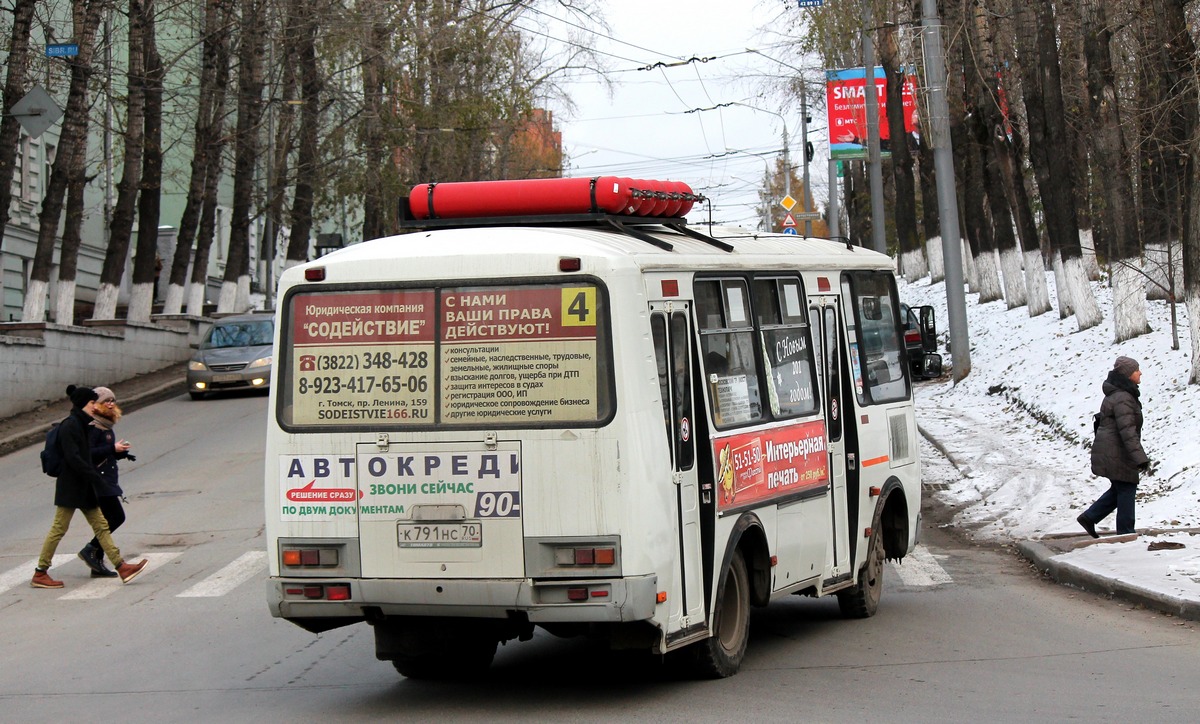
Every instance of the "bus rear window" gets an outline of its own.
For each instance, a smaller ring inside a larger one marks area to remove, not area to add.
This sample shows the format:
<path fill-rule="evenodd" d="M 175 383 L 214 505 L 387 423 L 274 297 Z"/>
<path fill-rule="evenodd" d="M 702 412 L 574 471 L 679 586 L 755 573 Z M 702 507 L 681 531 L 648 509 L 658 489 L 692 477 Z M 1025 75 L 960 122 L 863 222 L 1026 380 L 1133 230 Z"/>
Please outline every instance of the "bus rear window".
<path fill-rule="evenodd" d="M 284 429 L 364 428 L 389 429 L 428 426 L 595 426 L 611 418 L 613 402 L 607 303 L 603 289 L 596 284 L 573 282 L 569 285 L 518 285 L 336 291 L 300 289 L 286 298 L 282 352 L 279 356 L 278 418 Z"/>

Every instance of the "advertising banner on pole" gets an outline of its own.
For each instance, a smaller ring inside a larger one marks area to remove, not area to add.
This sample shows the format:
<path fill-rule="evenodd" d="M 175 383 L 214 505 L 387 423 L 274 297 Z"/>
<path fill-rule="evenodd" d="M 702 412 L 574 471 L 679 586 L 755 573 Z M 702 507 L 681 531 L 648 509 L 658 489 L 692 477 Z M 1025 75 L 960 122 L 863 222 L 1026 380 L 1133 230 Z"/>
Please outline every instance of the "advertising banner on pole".
<path fill-rule="evenodd" d="M 838 160 L 867 158 L 867 136 L 866 107 L 864 93 L 866 72 L 864 67 L 839 70 L 827 70 L 827 102 L 831 157 Z M 886 115 L 886 80 L 882 66 L 875 68 L 874 77 L 878 101 L 881 153 L 885 156 L 889 155 L 890 131 Z M 903 102 L 906 134 L 917 132 L 916 76 L 907 73 L 903 91 Z"/>

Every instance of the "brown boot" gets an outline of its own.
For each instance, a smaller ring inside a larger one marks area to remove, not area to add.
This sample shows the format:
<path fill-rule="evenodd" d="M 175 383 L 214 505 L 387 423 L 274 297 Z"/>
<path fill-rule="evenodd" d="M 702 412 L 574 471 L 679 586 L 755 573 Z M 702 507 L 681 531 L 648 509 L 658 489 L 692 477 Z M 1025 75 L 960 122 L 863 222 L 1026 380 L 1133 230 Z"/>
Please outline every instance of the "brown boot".
<path fill-rule="evenodd" d="M 134 578 L 139 575 L 148 563 L 147 559 L 144 559 L 134 564 L 123 562 L 117 567 L 117 572 L 120 577 L 123 584 L 128 583 Z"/>
<path fill-rule="evenodd" d="M 47 571 L 35 569 L 30 585 L 35 588 L 52 589 L 64 588 L 64 584 L 62 581 L 53 579 Z"/>

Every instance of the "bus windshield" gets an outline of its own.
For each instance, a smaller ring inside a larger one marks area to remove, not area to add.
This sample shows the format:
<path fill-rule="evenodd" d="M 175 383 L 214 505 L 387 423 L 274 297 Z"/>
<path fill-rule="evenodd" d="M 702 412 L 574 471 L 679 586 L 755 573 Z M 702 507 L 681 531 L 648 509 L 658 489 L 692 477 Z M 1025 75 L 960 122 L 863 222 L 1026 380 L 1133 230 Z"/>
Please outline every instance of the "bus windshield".
<path fill-rule="evenodd" d="M 602 286 L 575 280 L 567 283 L 356 290 L 298 289 L 285 300 L 282 366 L 278 409 L 279 423 L 286 429 L 370 428 L 381 429 L 427 426 L 597 426 L 612 417 L 613 400 L 607 300 Z"/>

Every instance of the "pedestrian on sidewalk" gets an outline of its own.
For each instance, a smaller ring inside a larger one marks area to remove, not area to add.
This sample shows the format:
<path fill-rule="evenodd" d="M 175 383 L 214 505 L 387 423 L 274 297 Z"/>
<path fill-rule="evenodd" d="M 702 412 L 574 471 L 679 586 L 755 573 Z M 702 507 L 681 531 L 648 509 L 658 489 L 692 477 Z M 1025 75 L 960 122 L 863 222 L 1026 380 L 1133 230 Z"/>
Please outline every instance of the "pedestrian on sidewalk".
<path fill-rule="evenodd" d="M 127 583 L 137 576 L 148 563 L 145 559 L 133 564 L 126 563 L 112 540 L 107 522 L 99 507 L 97 492 L 102 483 L 100 476 L 92 462 L 88 437 L 88 429 L 98 396 L 92 388 L 71 386 L 66 389 L 72 404 L 71 413 L 59 424 L 58 443 L 63 463 L 56 481 L 55 503 L 56 509 L 51 527 L 43 546 L 31 583 L 34 588 L 64 588 L 63 582 L 50 577 L 48 571 L 59 543 L 65 534 L 76 509 L 81 511 L 123 583 Z"/>
<path fill-rule="evenodd" d="M 1139 386 L 1142 375 L 1138 361 L 1126 356 L 1118 356 L 1102 387 L 1105 396 L 1095 422 L 1095 438 L 1091 451 L 1091 469 L 1093 474 L 1110 479 L 1110 488 L 1077 518 L 1077 522 L 1094 538 L 1099 538 L 1094 527 L 1116 509 L 1116 529 L 1118 534 L 1135 533 L 1135 497 L 1140 474 L 1149 468 L 1149 460 L 1143 449 L 1141 440 L 1143 417 Z"/>
<path fill-rule="evenodd" d="M 122 505 L 123 492 L 119 484 L 118 459 L 136 460 L 135 456 L 129 453 L 131 446 L 127 440 L 117 440 L 113 429 L 122 414 L 111 389 L 104 387 L 95 387 L 98 398 L 90 414 L 93 419 L 88 429 L 92 461 L 102 481 L 96 490 L 100 509 L 107 523 L 110 534 L 116 531 L 127 518 Z M 96 536 L 77 554 L 92 571 L 92 577 L 115 577 L 119 574 L 105 566 L 103 550 Z"/>

